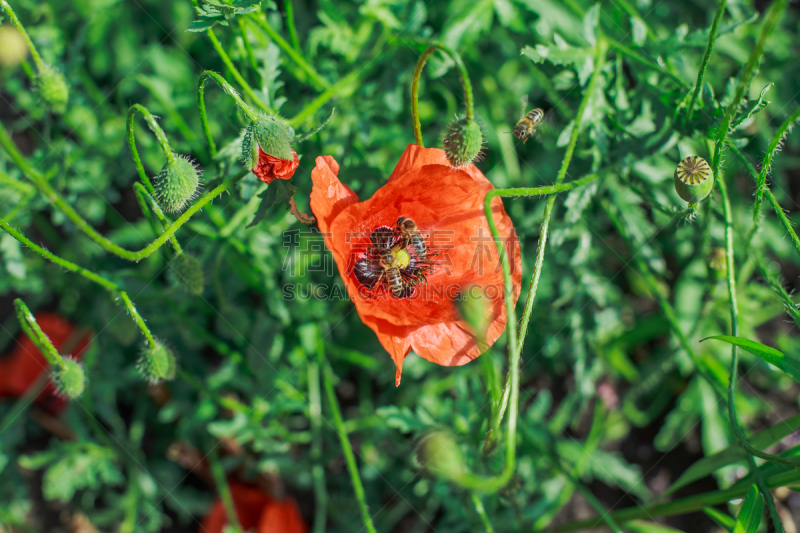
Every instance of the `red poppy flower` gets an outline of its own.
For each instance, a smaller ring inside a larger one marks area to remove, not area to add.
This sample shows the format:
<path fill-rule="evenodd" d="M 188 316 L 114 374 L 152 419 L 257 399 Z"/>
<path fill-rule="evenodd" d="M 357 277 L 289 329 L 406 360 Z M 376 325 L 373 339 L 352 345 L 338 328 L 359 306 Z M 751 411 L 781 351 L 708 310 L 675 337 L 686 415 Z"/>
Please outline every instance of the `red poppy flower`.
<path fill-rule="evenodd" d="M 363 322 L 374 331 L 396 365 L 396 385 L 400 382 L 403 361 L 412 348 L 421 357 L 441 365 L 450 366 L 462 365 L 474 359 L 495 342 L 505 328 L 507 319 L 503 296 L 503 279 L 497 251 L 483 209 L 484 195 L 494 187 L 474 165 L 455 168 L 448 163 L 444 150 L 423 148 L 410 144 L 387 181 L 370 199 L 360 202 L 358 196 L 338 178 L 339 165 L 330 156 L 318 157 L 312 174 L 313 186 L 310 204 L 350 296 Z M 500 199 L 496 198 L 492 204 L 494 218 L 511 260 L 514 302 L 520 294 L 521 260 L 516 233 Z M 480 341 L 458 312 L 454 301 L 465 292 L 485 301 L 487 330 Z M 403 231 L 410 218 L 418 233 Z"/>
<path fill-rule="evenodd" d="M 238 482 L 233 482 L 229 485 L 238 520 L 244 531 L 257 531 L 257 533 L 307 533 L 308 528 L 301 515 L 295 501 L 288 497 L 282 500 L 275 500 L 267 493 L 259 488 Z M 222 533 L 228 522 L 224 506 L 220 499 L 216 499 L 201 525 L 200 533 Z"/>
<path fill-rule="evenodd" d="M 17 339 L 10 354 L 0 357 L 0 396 L 21 397 L 35 383 L 42 373 L 50 371 L 49 363 L 44 356 L 26 334 L 22 333 Z M 88 334 L 76 340 L 72 337 L 78 327 L 54 313 L 41 312 L 34 314 L 37 322 L 57 350 L 61 351 L 68 341 L 75 342 L 69 351 L 79 361 L 83 356 L 91 341 Z M 55 386 L 50 382 L 36 399 L 37 404 L 56 414 L 60 412 L 66 407 L 68 400 L 57 393 Z"/>
<path fill-rule="evenodd" d="M 289 180 L 292 177 L 299 165 L 299 159 L 297 153 L 292 149 L 293 160 L 285 160 L 270 155 L 266 153 L 259 147 L 259 158 L 258 165 L 253 169 L 253 173 L 262 181 L 268 184 L 277 179 Z"/>

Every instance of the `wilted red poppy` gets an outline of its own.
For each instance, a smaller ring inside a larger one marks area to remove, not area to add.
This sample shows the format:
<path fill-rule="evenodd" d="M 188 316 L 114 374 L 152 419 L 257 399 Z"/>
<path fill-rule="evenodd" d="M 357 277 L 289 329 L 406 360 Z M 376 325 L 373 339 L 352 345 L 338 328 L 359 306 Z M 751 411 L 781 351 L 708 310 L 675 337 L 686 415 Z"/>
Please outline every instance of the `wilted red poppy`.
<path fill-rule="evenodd" d="M 293 160 L 286 160 L 275 157 L 266 153 L 259 147 L 259 158 L 258 165 L 253 169 L 253 173 L 262 181 L 268 184 L 277 179 L 287 180 L 291 178 L 299 165 L 299 159 L 296 152 L 292 150 Z"/>
<path fill-rule="evenodd" d="M 447 161 L 444 150 L 423 148 L 410 144 L 387 181 L 370 199 L 360 202 L 358 196 L 338 179 L 339 166 L 330 156 L 318 157 L 312 174 L 313 186 L 310 204 L 350 296 L 363 322 L 373 330 L 396 364 L 396 385 L 400 382 L 403 361 L 412 349 L 423 358 L 444 366 L 462 365 L 476 358 L 501 336 L 507 321 L 503 295 L 503 278 L 496 247 L 483 210 L 484 196 L 493 186 L 474 165 L 455 168 Z M 514 302 L 520 294 L 521 260 L 517 235 L 500 199 L 496 197 L 491 207 L 499 232 L 511 259 Z M 481 342 L 459 314 L 454 301 L 467 290 L 470 297 L 484 300 L 488 328 Z M 406 226 L 417 226 L 409 234 Z"/>
<path fill-rule="evenodd" d="M 230 489 L 238 520 L 244 531 L 257 531 L 257 533 L 306 533 L 308 529 L 294 500 L 288 497 L 281 500 L 275 500 L 269 494 L 257 487 L 234 481 L 230 483 Z M 224 506 L 221 500 L 217 498 L 201 524 L 200 533 L 222 533 L 228 522 Z"/>
<path fill-rule="evenodd" d="M 22 397 L 44 372 L 50 372 L 50 367 L 48 361 L 26 334 L 22 333 L 17 339 L 10 354 L 0 357 L 0 396 Z M 80 360 L 91 342 L 88 334 L 78 338 L 72 338 L 78 327 L 55 313 L 39 312 L 34 315 L 37 322 L 59 353 L 64 348 L 69 348 L 69 352 L 75 359 Z M 63 410 L 69 401 L 57 393 L 55 386 L 50 382 L 36 399 L 37 404 L 56 414 Z M 68 340 L 72 346 L 66 347 Z"/>

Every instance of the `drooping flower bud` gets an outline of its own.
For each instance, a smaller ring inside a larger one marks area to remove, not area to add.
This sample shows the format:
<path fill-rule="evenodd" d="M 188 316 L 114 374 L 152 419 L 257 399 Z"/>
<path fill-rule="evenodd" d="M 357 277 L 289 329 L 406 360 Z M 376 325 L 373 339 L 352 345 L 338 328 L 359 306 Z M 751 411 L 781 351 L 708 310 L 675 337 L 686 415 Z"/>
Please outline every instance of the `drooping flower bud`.
<path fill-rule="evenodd" d="M 39 72 L 35 82 L 37 90 L 41 98 L 54 113 L 61 114 L 66 110 L 69 94 L 69 86 L 63 74 L 54 68 L 49 66 L 45 66 Z"/>
<path fill-rule="evenodd" d="M 291 142 L 294 136 L 294 130 L 280 117 L 272 115 L 261 115 L 258 120 L 250 124 L 246 129 L 242 144 L 242 162 L 261 180 L 268 184 L 275 179 L 290 179 L 299 165 L 299 158 L 291 146 Z"/>
<path fill-rule="evenodd" d="M 204 273 L 200 261 L 193 256 L 183 253 L 174 257 L 169 266 L 170 266 L 168 275 L 172 284 L 190 294 L 197 295 L 202 294 L 204 285 Z"/>
<path fill-rule="evenodd" d="M 417 459 L 422 467 L 434 475 L 452 481 L 461 478 L 466 470 L 466 465 L 459 444 L 450 430 L 438 428 L 430 431 L 422 437 L 417 448 Z"/>
<path fill-rule="evenodd" d="M 4 25 L 0 27 L 0 68 L 5 67 L 13 67 L 18 65 L 24 60 L 28 53 L 28 46 L 22 33 L 16 28 L 10 25 Z"/>
<path fill-rule="evenodd" d="M 448 127 L 443 139 L 446 155 L 448 160 L 454 167 L 458 167 L 468 165 L 481 158 L 481 152 L 483 144 L 483 138 L 480 126 L 475 120 L 469 121 L 462 117 L 457 118 Z"/>
<path fill-rule="evenodd" d="M 165 211 L 173 213 L 182 211 L 190 201 L 196 198 L 200 184 L 200 173 L 192 160 L 185 156 L 172 154 L 156 178 L 155 185 L 159 204 Z"/>
<path fill-rule="evenodd" d="M 85 374 L 81 364 L 73 359 L 65 357 L 62 365 L 54 368 L 53 377 L 53 382 L 57 390 L 66 397 L 73 399 L 78 397 L 83 393 L 85 386 Z"/>
<path fill-rule="evenodd" d="M 176 362 L 174 354 L 165 344 L 157 339 L 154 344 L 148 343 L 138 363 L 138 367 L 146 379 L 152 383 L 173 379 L 176 371 Z"/>
<path fill-rule="evenodd" d="M 700 202 L 708 196 L 712 190 L 714 185 L 714 180 L 711 169 L 707 162 L 703 159 L 697 156 L 689 156 L 681 161 L 676 168 L 674 175 L 674 182 L 675 190 L 682 199 L 691 204 Z"/>

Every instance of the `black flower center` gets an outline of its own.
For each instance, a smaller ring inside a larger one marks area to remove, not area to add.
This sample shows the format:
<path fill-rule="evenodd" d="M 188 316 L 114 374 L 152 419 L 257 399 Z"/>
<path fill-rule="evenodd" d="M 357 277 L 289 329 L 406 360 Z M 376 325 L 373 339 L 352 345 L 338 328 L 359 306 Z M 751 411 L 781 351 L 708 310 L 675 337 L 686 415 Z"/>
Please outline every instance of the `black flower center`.
<path fill-rule="evenodd" d="M 365 253 L 355 262 L 354 273 L 357 280 L 370 291 L 377 293 L 385 292 L 399 299 L 408 298 L 415 293 L 416 287 L 427 282 L 427 278 L 433 271 L 433 262 L 429 259 L 435 255 L 430 253 L 425 239 L 412 220 L 401 216 L 394 227 L 380 226 L 370 232 L 370 245 Z"/>

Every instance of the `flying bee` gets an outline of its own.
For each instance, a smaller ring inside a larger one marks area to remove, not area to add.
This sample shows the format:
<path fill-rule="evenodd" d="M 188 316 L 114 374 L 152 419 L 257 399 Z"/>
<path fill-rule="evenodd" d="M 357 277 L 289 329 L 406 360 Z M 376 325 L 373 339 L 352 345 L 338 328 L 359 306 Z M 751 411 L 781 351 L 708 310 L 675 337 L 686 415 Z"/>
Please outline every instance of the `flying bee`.
<path fill-rule="evenodd" d="M 533 136 L 537 126 L 544 117 L 544 112 L 542 109 L 538 108 L 532 110 L 526 114 L 525 110 L 527 106 L 527 96 L 522 97 L 522 110 L 521 117 L 516 124 L 513 131 L 516 138 L 524 143 L 531 137 Z"/>
<path fill-rule="evenodd" d="M 396 225 L 401 238 L 403 238 L 406 246 L 411 245 L 417 256 L 420 261 L 425 261 L 427 254 L 427 247 L 424 239 L 416 224 L 412 219 L 401 216 L 398 219 Z"/>

